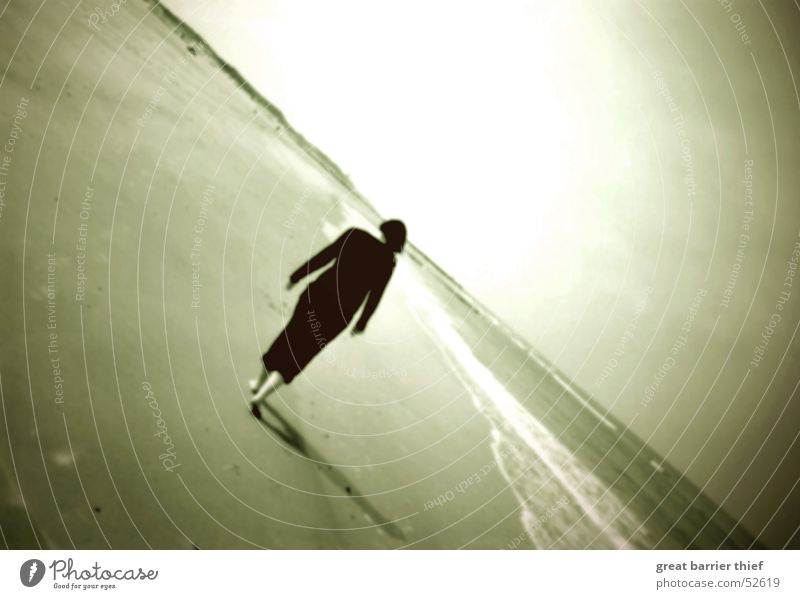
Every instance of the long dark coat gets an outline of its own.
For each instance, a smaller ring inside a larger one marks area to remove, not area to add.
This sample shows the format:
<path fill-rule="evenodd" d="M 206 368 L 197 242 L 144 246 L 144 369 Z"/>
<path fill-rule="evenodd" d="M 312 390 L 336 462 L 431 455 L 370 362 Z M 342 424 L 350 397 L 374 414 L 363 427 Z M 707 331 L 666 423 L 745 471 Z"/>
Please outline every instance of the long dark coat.
<path fill-rule="evenodd" d="M 355 329 L 362 331 L 376 308 L 392 274 L 395 263 L 394 254 L 388 246 L 365 231 L 352 228 L 343 233 L 336 241 L 321 251 L 293 273 L 289 279 L 295 284 L 306 276 L 334 261 L 333 265 L 308 285 L 301 295 L 292 317 L 286 326 L 263 356 L 263 363 L 267 370 L 280 372 L 285 382 L 289 383 L 322 349 L 346 328 L 366 298 L 367 302 Z"/>

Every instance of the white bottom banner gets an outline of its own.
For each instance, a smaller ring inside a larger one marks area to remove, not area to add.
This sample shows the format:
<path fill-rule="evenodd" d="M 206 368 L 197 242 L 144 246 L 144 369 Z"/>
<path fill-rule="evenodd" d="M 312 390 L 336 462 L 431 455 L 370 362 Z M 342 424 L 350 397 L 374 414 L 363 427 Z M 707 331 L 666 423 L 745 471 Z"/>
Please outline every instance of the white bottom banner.
<path fill-rule="evenodd" d="M 603 597 L 713 596 L 718 597 L 800 597 L 800 553 L 790 551 L 407 551 L 7 551 L 0 553 L 0 597 L 143 597 L 169 597 L 192 591 L 201 592 L 203 597 L 251 592 L 277 596 L 341 598 L 380 597 L 538 597 L 587 594 Z"/>

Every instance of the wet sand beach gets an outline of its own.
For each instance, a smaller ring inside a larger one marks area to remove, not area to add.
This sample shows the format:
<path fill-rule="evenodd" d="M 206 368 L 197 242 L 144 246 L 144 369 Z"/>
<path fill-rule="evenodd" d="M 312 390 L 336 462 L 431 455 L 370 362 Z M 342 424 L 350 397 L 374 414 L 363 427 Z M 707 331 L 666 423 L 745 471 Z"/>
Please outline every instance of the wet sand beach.
<path fill-rule="evenodd" d="M 69 3 L 7 3 L 3 9 L 0 54 L 9 66 L 0 79 L 0 135 L 14 140 L 0 156 L 0 247 L 6 276 L 0 294 L 2 421 L 0 523 L 6 547 L 85 548 L 481 548 L 749 547 L 755 539 L 588 397 L 566 387 L 557 370 L 523 344 L 416 249 L 404 257 L 365 336 L 337 338 L 294 383 L 272 398 L 267 427 L 253 419 L 247 407 L 247 380 L 256 374 L 260 357 L 293 310 L 299 289 L 285 290 L 289 272 L 351 225 L 375 231 L 378 216 L 330 160 L 297 133 L 199 39 L 156 4 L 131 0 L 112 14 Z"/>

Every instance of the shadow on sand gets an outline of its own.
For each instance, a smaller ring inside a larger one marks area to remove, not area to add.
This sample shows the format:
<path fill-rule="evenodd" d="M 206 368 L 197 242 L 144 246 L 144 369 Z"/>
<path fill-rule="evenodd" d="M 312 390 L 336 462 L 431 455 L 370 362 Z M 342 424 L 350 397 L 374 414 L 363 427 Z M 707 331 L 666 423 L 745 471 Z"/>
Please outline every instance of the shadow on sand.
<path fill-rule="evenodd" d="M 361 509 L 368 517 L 372 521 L 392 537 L 399 540 L 406 540 L 402 530 L 377 510 L 363 495 L 360 491 L 340 470 L 329 464 L 322 454 L 310 445 L 290 423 L 273 407 L 263 402 L 262 404 L 272 417 L 279 422 L 279 427 L 263 418 L 260 421 L 270 432 L 278 436 L 281 440 L 304 456 L 322 465 L 321 470 L 335 485 L 344 490 L 347 494 Z"/>

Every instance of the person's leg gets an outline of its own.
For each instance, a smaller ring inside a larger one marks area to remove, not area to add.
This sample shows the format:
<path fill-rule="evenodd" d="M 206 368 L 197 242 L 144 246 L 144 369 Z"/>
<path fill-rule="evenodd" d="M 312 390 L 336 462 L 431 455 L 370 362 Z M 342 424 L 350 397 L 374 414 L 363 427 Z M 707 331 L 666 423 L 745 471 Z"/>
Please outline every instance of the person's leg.
<path fill-rule="evenodd" d="M 277 370 L 269 373 L 263 382 L 259 387 L 252 401 L 257 402 L 262 401 L 284 383 L 282 375 Z"/>
<path fill-rule="evenodd" d="M 267 397 L 281 386 L 284 382 L 282 375 L 279 372 L 275 371 L 269 374 L 263 384 L 261 385 L 251 401 L 251 408 L 254 415 L 258 418 L 260 418 L 260 411 L 259 404 L 264 402 Z"/>
<path fill-rule="evenodd" d="M 260 372 L 258 379 L 249 379 L 249 385 L 250 389 L 253 394 L 257 393 L 257 392 L 265 382 L 269 375 L 269 373 L 264 366 L 262 361 Z"/>

